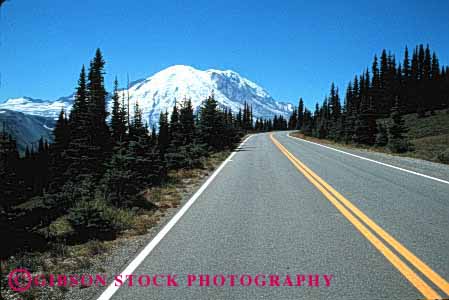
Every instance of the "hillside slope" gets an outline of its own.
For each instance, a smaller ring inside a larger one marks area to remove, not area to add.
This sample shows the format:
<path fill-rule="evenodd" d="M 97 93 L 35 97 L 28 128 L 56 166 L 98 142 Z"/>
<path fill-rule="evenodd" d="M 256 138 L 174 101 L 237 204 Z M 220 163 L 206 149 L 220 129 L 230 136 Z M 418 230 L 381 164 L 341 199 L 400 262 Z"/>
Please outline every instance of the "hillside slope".
<path fill-rule="evenodd" d="M 443 151 L 448 153 L 445 155 L 449 155 L 449 113 L 443 110 L 444 111 L 436 111 L 436 115 L 432 115 L 422 118 L 418 118 L 416 114 L 410 114 L 404 116 L 405 123 L 409 130 L 407 134 L 410 140 L 413 144 L 416 150 L 408 153 L 405 155 L 433 161 L 449 163 L 449 156 L 446 161 L 442 156 Z"/>
<path fill-rule="evenodd" d="M 52 130 L 55 124 L 54 118 L 49 118 L 38 116 L 25 114 L 20 112 L 3 109 L 0 109 L 0 129 L 3 130 L 3 124 L 6 124 L 6 131 L 12 135 L 17 141 L 19 152 L 24 153 L 27 145 L 31 148 L 32 144 L 36 149 L 38 140 L 42 137 L 50 142 L 53 140 Z"/>

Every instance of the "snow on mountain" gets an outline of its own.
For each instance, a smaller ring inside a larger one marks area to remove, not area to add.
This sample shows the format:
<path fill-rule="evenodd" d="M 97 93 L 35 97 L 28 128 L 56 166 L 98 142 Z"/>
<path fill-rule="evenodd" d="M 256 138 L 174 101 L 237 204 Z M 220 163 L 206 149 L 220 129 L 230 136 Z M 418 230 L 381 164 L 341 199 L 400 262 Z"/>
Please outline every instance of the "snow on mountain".
<path fill-rule="evenodd" d="M 66 110 L 70 110 L 73 102 L 73 96 L 69 97 L 62 97 L 55 101 L 51 101 L 38 99 L 34 99 L 29 97 L 14 98 L 6 100 L 4 103 L 0 103 L 0 109 L 6 109 L 21 112 L 26 114 L 39 116 L 53 118 L 57 118 L 62 108 L 65 108 Z"/>
<path fill-rule="evenodd" d="M 242 108 L 245 101 L 253 106 L 253 113 L 255 117 L 271 117 L 278 113 L 287 116 L 292 110 L 292 105 L 275 101 L 265 90 L 253 82 L 245 78 L 241 77 L 238 73 L 231 71 L 210 70 L 202 71 L 189 66 L 179 65 L 175 65 L 159 72 L 154 75 L 131 86 L 129 90 L 131 107 L 137 100 L 147 121 L 151 124 L 157 123 L 160 112 L 170 111 L 176 101 L 181 101 L 186 98 L 190 98 L 195 109 L 199 108 L 201 104 L 213 91 L 216 99 L 220 106 L 230 108 L 235 112 Z"/>
<path fill-rule="evenodd" d="M 150 124 L 157 124 L 160 112 L 171 111 L 175 101 L 181 101 L 186 98 L 191 98 L 195 111 L 199 108 L 202 102 L 214 91 L 215 98 L 220 106 L 230 108 L 235 112 L 242 108 L 245 101 L 253 107 L 253 116 L 258 117 L 271 117 L 281 114 L 285 116 L 289 115 L 293 108 L 292 104 L 275 101 L 266 90 L 249 80 L 232 71 L 210 70 L 202 71 L 189 66 L 181 65 L 175 65 L 161 71 L 148 78 L 136 81 L 131 84 L 129 90 L 123 90 L 126 96 L 129 92 L 131 108 L 137 101 L 142 110 L 146 122 Z M 37 100 L 26 97 L 8 100 L 0 104 L 0 108 L 15 110 L 29 114 L 50 117 L 56 117 L 63 106 L 68 111 L 73 103 L 73 95 L 53 101 Z"/>

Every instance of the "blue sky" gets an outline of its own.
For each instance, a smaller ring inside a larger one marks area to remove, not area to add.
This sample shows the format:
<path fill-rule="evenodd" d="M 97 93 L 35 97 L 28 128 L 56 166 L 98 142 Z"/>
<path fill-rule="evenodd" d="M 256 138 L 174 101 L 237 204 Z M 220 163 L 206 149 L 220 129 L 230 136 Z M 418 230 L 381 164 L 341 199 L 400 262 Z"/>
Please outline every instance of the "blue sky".
<path fill-rule="evenodd" d="M 427 43 L 438 53 L 441 64 L 449 64 L 449 0 L 371 1 L 270 1 L 226 0 L 165 1 L 63 0 L 9 0 L 2 8 L 1 26 L 0 69 L 2 76 L 0 100 L 24 95 L 37 98 L 52 99 L 73 93 L 82 63 L 87 64 L 99 46 L 105 55 L 108 88 L 116 74 L 123 85 L 129 72 L 131 80 L 143 78 L 173 64 L 186 64 L 202 69 L 214 68 L 234 70 L 263 86 L 277 99 L 296 103 L 301 95 L 309 106 L 323 98 L 333 80 L 343 90 L 350 79 L 371 64 L 373 56 L 384 48 L 390 49 L 401 58 L 405 44 L 412 47 L 419 43 Z"/>

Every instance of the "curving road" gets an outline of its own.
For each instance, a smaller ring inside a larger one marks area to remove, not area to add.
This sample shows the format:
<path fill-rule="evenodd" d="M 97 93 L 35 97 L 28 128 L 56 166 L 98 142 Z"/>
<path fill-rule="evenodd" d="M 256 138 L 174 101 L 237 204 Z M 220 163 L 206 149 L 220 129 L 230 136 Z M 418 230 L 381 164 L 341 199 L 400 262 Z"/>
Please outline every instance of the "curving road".
<path fill-rule="evenodd" d="M 110 288 L 98 299 L 389 299 L 426 299 L 449 298 L 449 183 L 446 177 L 439 181 L 420 175 L 393 168 L 314 144 L 289 137 L 285 131 L 272 134 L 259 134 L 252 136 L 222 168 L 180 219 L 158 242 L 142 262 L 134 262 L 133 287 L 129 287 L 129 279 L 119 288 Z M 148 278 L 155 279 L 146 288 Z M 167 281 L 167 273 L 175 278 Z M 234 285 L 230 282 L 234 274 Z"/>

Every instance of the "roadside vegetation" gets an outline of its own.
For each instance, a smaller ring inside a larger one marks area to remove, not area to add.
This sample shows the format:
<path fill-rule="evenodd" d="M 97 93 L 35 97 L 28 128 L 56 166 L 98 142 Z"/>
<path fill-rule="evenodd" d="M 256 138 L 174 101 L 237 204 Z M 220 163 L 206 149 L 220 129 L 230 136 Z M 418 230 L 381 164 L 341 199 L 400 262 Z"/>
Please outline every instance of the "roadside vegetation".
<path fill-rule="evenodd" d="M 370 70 L 366 69 L 360 76 L 356 76 L 348 85 L 342 102 L 338 88 L 332 83 L 329 94 L 321 104 L 317 103 L 314 112 L 305 107 L 302 98 L 289 121 L 297 125 L 290 129 L 297 129 L 303 136 L 341 144 L 390 152 L 449 164 L 449 67 L 441 67 L 436 53 L 431 51 L 429 46 L 419 45 L 414 49 L 410 60 L 407 47 L 402 62 L 398 63 L 395 57 L 392 53 L 383 50 L 379 61 L 376 55 Z"/>
<path fill-rule="evenodd" d="M 392 152 L 388 147 L 377 145 L 373 146 L 353 144 L 338 142 L 327 139 L 321 139 L 310 136 L 306 136 L 299 131 L 292 133 L 293 136 L 320 143 L 332 145 L 363 149 L 380 152 L 409 157 L 427 160 L 435 162 L 449 164 L 449 113 L 445 110 L 435 111 L 435 114 L 419 118 L 416 114 L 403 115 L 405 126 L 408 130 L 406 134 L 407 139 L 412 146 L 407 152 L 401 153 Z M 380 119 L 378 122 L 386 129 L 392 121 L 389 119 Z"/>

